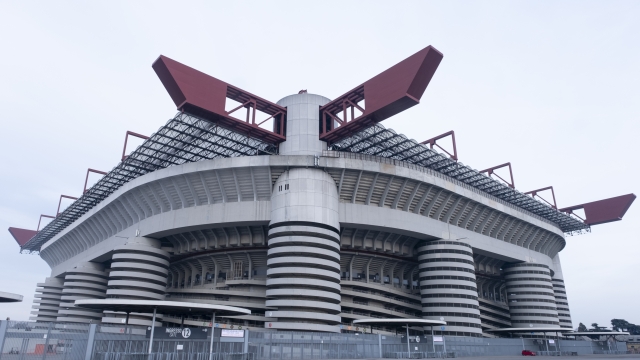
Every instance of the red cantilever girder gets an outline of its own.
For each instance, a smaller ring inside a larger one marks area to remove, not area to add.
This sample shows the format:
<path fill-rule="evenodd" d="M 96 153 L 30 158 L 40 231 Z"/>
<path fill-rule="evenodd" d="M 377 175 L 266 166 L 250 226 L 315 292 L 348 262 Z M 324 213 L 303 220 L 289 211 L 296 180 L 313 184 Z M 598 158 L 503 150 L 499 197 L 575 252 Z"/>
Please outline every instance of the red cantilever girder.
<path fill-rule="evenodd" d="M 11 227 L 10 226 L 8 230 L 20 247 L 21 247 L 27 243 L 31 238 L 37 234 L 37 231 L 26 229 Z"/>
<path fill-rule="evenodd" d="M 54 216 L 47 215 L 41 214 L 39 220 L 36 232 L 38 232 L 40 227 L 41 221 L 41 220 L 43 217 L 53 219 L 57 218 Z"/>
<path fill-rule="evenodd" d="M 419 144 L 426 144 L 430 145 L 431 150 L 436 146 L 449 155 L 453 160 L 458 161 L 457 150 L 455 138 L 455 132 L 452 130 L 422 142 Z M 451 136 L 453 147 L 453 154 L 449 153 L 448 151 L 437 144 L 437 141 L 448 136 Z"/>
<path fill-rule="evenodd" d="M 478 172 L 483 173 L 487 172 L 488 177 L 489 176 L 494 175 L 503 181 L 512 188 L 516 189 L 515 188 L 514 180 L 513 175 L 512 168 L 510 162 L 502 164 L 480 171 Z M 509 182 L 501 177 L 493 171 L 504 167 L 508 167 L 510 176 L 511 182 Z"/>
<path fill-rule="evenodd" d="M 103 175 L 107 175 L 107 172 L 97 170 L 89 168 L 88 168 L 86 176 L 84 185 L 83 194 L 86 193 L 87 189 L 88 177 L 90 172 L 91 172 Z M 125 150 L 126 148 L 126 139 L 125 141 Z M 124 154 L 123 156 L 123 161 L 124 159 Z"/>
<path fill-rule="evenodd" d="M 125 138 L 121 160 L 122 161 L 126 160 L 127 155 L 125 155 L 128 141 L 128 137 L 131 136 L 137 137 L 141 139 L 146 140 L 150 137 L 143 135 L 130 131 L 127 131 L 125 137 Z"/>
<path fill-rule="evenodd" d="M 545 202 L 550 205 L 557 209 L 557 205 L 554 191 L 553 186 L 549 186 L 547 187 L 546 187 L 523 193 L 525 194 L 530 195 L 535 198 L 537 196 Z M 545 190 L 550 190 L 552 195 L 553 203 L 553 204 L 550 203 L 545 199 L 538 195 L 538 192 L 547 191 Z"/>
<path fill-rule="evenodd" d="M 56 217 L 60 214 L 59 209 L 60 211 L 61 203 L 62 199 L 65 198 L 73 200 L 77 200 L 78 198 L 66 195 L 61 195 L 59 201 L 58 208 L 56 213 Z"/>
<path fill-rule="evenodd" d="M 430 45 L 397 64 L 325 105 L 320 108 L 320 139 L 329 142 L 335 142 L 375 123 L 382 121 L 411 107 L 418 104 L 443 57 L 441 53 Z M 355 118 L 355 109 L 363 113 Z M 364 99 L 364 107 L 358 104 Z"/>
<path fill-rule="evenodd" d="M 280 106 L 201 72 L 164 56 L 161 56 L 151 65 L 179 110 L 201 117 L 243 134 L 261 139 L 267 142 L 276 144 L 285 140 L 285 126 L 286 108 Z M 229 111 L 225 111 L 226 97 L 238 102 L 247 109 L 247 116 L 244 121 L 230 115 L 239 108 Z M 259 127 L 260 124 L 274 118 L 274 130 L 272 131 Z M 270 116 L 265 119 L 256 119 L 256 110 L 266 113 Z"/>
<path fill-rule="evenodd" d="M 596 225 L 621 220 L 624 215 L 636 198 L 636 194 L 628 194 L 620 196 L 601 200 L 583 204 L 568 207 L 558 210 L 570 214 L 575 210 L 583 209 L 586 217 L 583 221 L 589 225 Z"/>

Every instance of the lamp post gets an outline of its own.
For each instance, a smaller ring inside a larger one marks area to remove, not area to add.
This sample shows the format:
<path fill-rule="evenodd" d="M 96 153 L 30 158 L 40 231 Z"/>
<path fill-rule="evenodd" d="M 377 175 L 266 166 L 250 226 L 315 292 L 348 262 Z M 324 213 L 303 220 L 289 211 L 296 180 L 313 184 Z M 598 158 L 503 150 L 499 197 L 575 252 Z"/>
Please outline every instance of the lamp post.
<path fill-rule="evenodd" d="M 148 352 L 149 355 L 151 355 L 152 351 L 152 347 L 154 335 L 155 324 L 156 318 L 156 314 L 157 310 L 156 307 L 154 307 L 152 320 L 150 336 Z"/>
<path fill-rule="evenodd" d="M 213 360 L 213 351 L 214 337 L 215 321 L 216 315 L 215 310 L 212 314 L 211 331 L 210 349 L 210 353 L 209 360 Z"/>

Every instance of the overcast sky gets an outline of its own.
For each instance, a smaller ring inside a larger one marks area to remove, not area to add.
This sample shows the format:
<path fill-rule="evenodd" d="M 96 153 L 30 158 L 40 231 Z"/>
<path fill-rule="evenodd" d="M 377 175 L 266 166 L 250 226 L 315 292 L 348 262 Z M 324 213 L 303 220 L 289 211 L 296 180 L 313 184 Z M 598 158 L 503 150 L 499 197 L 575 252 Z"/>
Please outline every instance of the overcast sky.
<path fill-rule="evenodd" d="M 150 135 L 174 115 L 176 108 L 150 66 L 161 53 L 274 102 L 301 89 L 334 98 L 430 44 L 445 55 L 420 104 L 386 121 L 384 125 L 419 141 L 455 129 L 460 160 L 477 170 L 510 161 L 513 166 L 516 187 L 523 192 L 553 184 L 560 207 L 640 191 L 638 161 L 640 144 L 640 1 L 571 1 L 456 2 L 342 1 L 203 2 L 119 1 L 88 2 L 0 1 L 0 164 L 0 290 L 24 294 L 22 304 L 0 305 L 0 319 L 27 320 L 37 284 L 50 274 L 47 264 L 36 255 L 22 255 L 6 228 L 10 226 L 35 229 L 40 214 L 54 214 L 60 194 L 80 196 L 87 167 L 108 171 L 118 163 L 126 130 Z M 622 318 L 639 325 L 640 203 L 633 204 L 623 221 L 594 227 L 593 233 L 569 238 L 561 256 L 574 327 L 595 322 L 609 326 L 611 318 Z"/>

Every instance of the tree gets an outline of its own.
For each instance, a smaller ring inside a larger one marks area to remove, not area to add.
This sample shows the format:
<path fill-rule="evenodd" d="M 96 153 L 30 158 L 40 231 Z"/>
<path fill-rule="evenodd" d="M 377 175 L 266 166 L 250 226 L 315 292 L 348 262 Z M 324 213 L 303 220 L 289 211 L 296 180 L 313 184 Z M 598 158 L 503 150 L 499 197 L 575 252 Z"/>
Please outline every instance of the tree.
<path fill-rule="evenodd" d="M 640 325 L 636 325 L 629 322 L 623 319 L 612 319 L 611 321 L 612 327 L 614 331 L 626 331 L 630 333 L 632 335 L 640 335 Z"/>
<path fill-rule="evenodd" d="M 599 327 L 597 323 L 593 323 L 591 324 L 592 328 L 590 331 L 592 331 L 597 332 L 602 331 L 606 329 L 605 327 Z"/>
<path fill-rule="evenodd" d="M 586 326 L 582 323 L 579 323 L 579 325 L 577 331 L 580 332 L 587 332 L 588 330 Z"/>

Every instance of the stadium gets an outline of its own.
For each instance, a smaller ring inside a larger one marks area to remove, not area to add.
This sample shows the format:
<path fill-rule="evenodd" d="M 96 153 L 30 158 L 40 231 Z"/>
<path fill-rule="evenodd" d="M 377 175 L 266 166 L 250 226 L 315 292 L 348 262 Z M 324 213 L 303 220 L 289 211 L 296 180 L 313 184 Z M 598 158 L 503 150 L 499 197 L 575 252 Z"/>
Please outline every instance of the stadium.
<path fill-rule="evenodd" d="M 523 192 L 516 189 L 512 178 L 498 175 L 511 172 L 510 163 L 479 171 L 458 161 L 454 132 L 416 141 L 383 126 L 380 122 L 418 104 L 444 56 L 430 45 L 333 100 L 301 90 L 274 103 L 161 55 L 152 66 L 179 112 L 149 137 L 127 131 L 127 135 L 142 137 L 145 141 L 108 172 L 88 169 L 104 176 L 43 228 L 34 230 L 9 228 L 24 253 L 38 254 L 51 268 L 51 274 L 37 286 L 31 321 L 50 322 L 101 323 L 151 325 L 151 314 L 101 311 L 73 307 L 79 299 L 167 300 L 237 306 L 251 310 L 251 314 L 223 318 L 226 325 L 265 331 L 355 332 L 353 321 L 364 319 L 425 319 L 446 321 L 447 325 L 435 334 L 475 337 L 497 337 L 501 328 L 572 328 L 570 305 L 563 279 L 560 255 L 568 237 L 591 231 L 591 226 L 620 220 L 635 199 L 633 193 L 558 209 L 552 187 Z M 209 320 L 197 317 L 180 318 L 159 314 L 156 325 L 185 323 L 196 327 Z M 378 333 L 393 333 L 395 329 L 382 325 L 366 329 Z M 452 141 L 453 151 L 444 150 L 444 141 Z"/>

